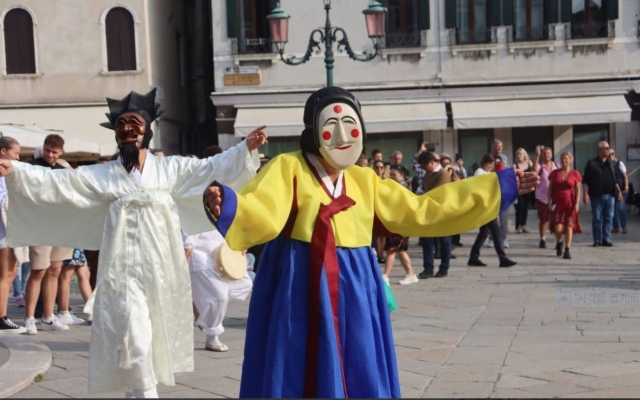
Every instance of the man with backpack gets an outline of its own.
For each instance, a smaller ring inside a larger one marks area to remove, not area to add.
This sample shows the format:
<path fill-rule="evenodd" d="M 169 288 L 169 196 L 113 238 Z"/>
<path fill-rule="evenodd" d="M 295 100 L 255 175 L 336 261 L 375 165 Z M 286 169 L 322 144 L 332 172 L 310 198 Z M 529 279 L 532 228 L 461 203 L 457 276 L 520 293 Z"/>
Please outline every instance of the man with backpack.
<path fill-rule="evenodd" d="M 627 169 L 624 163 L 616 158 L 616 154 L 614 149 L 610 149 L 609 155 L 610 161 L 614 164 L 615 180 L 619 187 L 622 193 L 622 200 L 616 204 L 614 211 L 613 226 L 612 233 L 616 233 L 620 232 L 620 227 L 623 234 L 628 234 L 627 226 L 626 211 L 627 196 L 629 192 L 629 182 L 627 173 Z"/>

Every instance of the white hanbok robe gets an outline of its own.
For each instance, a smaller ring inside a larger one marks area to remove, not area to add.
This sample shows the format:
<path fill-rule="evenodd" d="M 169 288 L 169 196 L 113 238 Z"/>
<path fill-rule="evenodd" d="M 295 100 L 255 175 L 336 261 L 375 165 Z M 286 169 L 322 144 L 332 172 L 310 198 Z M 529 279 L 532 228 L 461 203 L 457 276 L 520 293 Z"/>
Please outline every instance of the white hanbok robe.
<path fill-rule="evenodd" d="M 184 237 L 184 247 L 193 249 L 189 263 L 192 288 L 192 299 L 199 313 L 196 324 L 204 330 L 208 340 L 213 336 L 221 335 L 224 331 L 223 322 L 228 306 L 229 300 L 237 300 L 244 301 L 249 295 L 253 287 L 253 282 L 247 272 L 243 278 L 232 281 L 226 279 L 219 273 L 215 255 L 217 248 L 226 241 L 217 229 L 202 233 Z"/>
<path fill-rule="evenodd" d="M 216 180 L 240 188 L 254 176 L 259 163 L 256 150 L 251 155 L 244 142 L 212 158 L 200 160 L 183 157 L 155 157 L 148 153 L 141 175 L 136 180 L 135 173 L 128 174 L 119 161 L 67 170 L 54 170 L 12 161 L 13 173 L 6 178 L 11 208 L 7 226 L 9 246 L 46 245 L 100 250 L 97 286 L 84 311 L 93 313 L 89 369 L 89 389 L 91 393 L 116 390 L 151 389 L 159 383 L 175 385 L 174 373 L 192 371 L 194 367 L 193 352 L 193 332 L 190 277 L 182 243 L 181 229 L 189 235 L 211 230 L 211 226 L 204 213 L 202 205 L 203 192 L 207 185 Z"/>

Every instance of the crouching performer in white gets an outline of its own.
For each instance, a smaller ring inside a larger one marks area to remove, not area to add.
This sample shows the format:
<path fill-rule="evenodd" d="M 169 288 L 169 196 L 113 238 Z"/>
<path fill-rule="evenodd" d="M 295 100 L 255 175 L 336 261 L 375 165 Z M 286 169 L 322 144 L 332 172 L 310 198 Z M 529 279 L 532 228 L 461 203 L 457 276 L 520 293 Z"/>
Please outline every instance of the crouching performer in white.
<path fill-rule="evenodd" d="M 260 162 L 256 148 L 266 142 L 266 134 L 259 129 L 251 133 L 247 140 L 219 155 L 203 160 L 181 157 L 155 157 L 147 150 L 152 136 L 151 123 L 162 114 L 155 102 L 155 89 L 145 95 L 132 92 L 121 100 L 107 99 L 110 111 L 105 127 L 115 130 L 115 139 L 120 150 L 120 158 L 109 163 L 82 167 L 75 170 L 55 170 L 40 168 L 16 161 L 0 160 L 0 175 L 6 176 L 10 208 L 7 230 L 9 246 L 42 245 L 72 247 L 100 251 L 97 286 L 85 309 L 89 313 L 93 312 L 88 380 L 90 393 L 120 390 L 128 391 L 125 397 L 157 397 L 156 384 L 175 385 L 174 373 L 193 371 L 194 366 L 192 311 L 190 299 L 183 294 L 191 292 L 189 273 L 184 255 L 181 230 L 190 235 L 211 230 L 211 226 L 202 214 L 202 192 L 212 180 L 221 180 L 239 189 L 254 176 Z M 74 229 L 64 229 L 70 220 Z"/>
<path fill-rule="evenodd" d="M 198 310 L 199 315 L 196 323 L 206 334 L 205 348 L 212 351 L 225 352 L 228 348 L 218 337 L 224 332 L 223 321 L 226 313 L 229 300 L 246 300 L 252 289 L 253 283 L 247 272 L 247 259 L 238 252 L 236 257 L 225 255 L 234 252 L 226 246 L 225 240 L 217 230 L 212 231 L 186 237 L 184 244 L 187 253 L 191 253 L 189 261 L 189 267 L 191 278 L 193 302 Z M 223 268 L 234 267 L 233 276 L 223 273 L 219 263 L 225 264 Z"/>

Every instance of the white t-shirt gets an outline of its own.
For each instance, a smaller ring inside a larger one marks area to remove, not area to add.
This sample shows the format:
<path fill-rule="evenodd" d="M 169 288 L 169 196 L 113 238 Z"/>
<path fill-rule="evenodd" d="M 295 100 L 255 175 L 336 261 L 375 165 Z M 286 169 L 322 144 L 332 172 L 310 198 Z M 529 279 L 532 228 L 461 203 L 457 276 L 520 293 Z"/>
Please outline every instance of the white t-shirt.
<path fill-rule="evenodd" d="M 619 168 L 621 173 L 627 173 L 627 170 L 625 164 L 621 161 L 619 159 L 618 164 L 619 162 Z"/>
<path fill-rule="evenodd" d="M 483 168 L 479 168 L 474 172 L 474 176 L 485 175 L 485 174 L 489 174 L 490 172 L 483 169 Z"/>

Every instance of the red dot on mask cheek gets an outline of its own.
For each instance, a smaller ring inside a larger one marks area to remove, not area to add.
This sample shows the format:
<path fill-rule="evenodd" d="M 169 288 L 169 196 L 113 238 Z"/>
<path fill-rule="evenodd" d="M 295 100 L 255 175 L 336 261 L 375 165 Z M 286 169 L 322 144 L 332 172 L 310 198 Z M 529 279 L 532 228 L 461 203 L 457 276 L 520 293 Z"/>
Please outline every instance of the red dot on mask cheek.
<path fill-rule="evenodd" d="M 351 132 L 351 136 L 354 138 L 358 138 L 360 134 L 359 130 L 357 129 L 353 129 Z"/>
<path fill-rule="evenodd" d="M 342 107 L 340 105 L 336 105 L 334 108 L 334 112 L 339 114 L 340 113 L 342 112 Z"/>
<path fill-rule="evenodd" d="M 330 132 L 326 131 L 324 133 L 323 131 L 322 138 L 325 140 L 330 140 L 332 135 L 331 134 Z"/>

